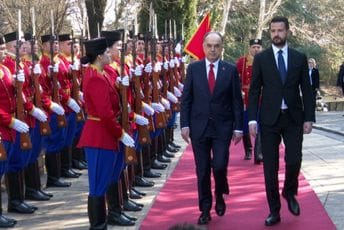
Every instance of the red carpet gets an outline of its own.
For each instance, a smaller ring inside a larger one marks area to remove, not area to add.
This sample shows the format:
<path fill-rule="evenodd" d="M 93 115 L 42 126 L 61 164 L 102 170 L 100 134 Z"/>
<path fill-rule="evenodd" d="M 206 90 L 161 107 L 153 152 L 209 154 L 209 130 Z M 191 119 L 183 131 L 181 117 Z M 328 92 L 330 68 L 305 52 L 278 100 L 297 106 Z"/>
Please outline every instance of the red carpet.
<path fill-rule="evenodd" d="M 262 165 L 254 165 L 252 161 L 247 161 L 243 160 L 244 153 L 241 142 L 237 146 L 231 147 L 229 173 L 230 195 L 226 197 L 227 210 L 225 216 L 221 217 L 217 216 L 214 210 L 215 202 L 211 211 L 212 221 L 207 225 L 208 229 L 220 230 L 253 229 L 269 229 L 274 228 L 299 230 L 297 229 L 328 230 L 336 229 L 315 193 L 302 175 L 300 177 L 300 181 L 298 198 L 301 208 L 301 215 L 298 217 L 293 216 L 288 210 L 286 201 L 282 198 L 281 223 L 273 227 L 264 227 L 264 221 L 269 213 L 265 196 L 263 172 Z M 196 224 L 199 216 L 196 181 L 195 169 L 192 151 L 190 145 L 184 153 L 180 161 L 175 170 L 162 189 L 151 209 L 147 215 L 140 228 L 142 230 L 150 230 L 154 229 L 159 230 L 167 229 L 175 224 L 184 222 Z M 283 155 L 280 153 L 280 188 L 282 188 L 284 176 L 284 168 Z"/>

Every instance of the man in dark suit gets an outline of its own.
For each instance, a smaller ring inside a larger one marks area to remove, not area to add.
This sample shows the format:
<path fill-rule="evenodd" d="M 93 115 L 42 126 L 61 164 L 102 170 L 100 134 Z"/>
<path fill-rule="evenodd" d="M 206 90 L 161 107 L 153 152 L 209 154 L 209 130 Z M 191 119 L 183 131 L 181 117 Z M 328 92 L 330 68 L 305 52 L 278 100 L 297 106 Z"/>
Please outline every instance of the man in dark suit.
<path fill-rule="evenodd" d="M 343 93 L 344 95 L 344 61 L 343 63 L 340 67 L 337 78 L 337 86 L 341 87 Z"/>
<path fill-rule="evenodd" d="M 193 63 L 188 66 L 186 78 L 183 91 L 181 107 L 181 135 L 186 142 L 191 141 L 194 153 L 198 183 L 199 208 L 202 213 L 198 220 L 198 224 L 206 224 L 211 220 L 210 211 L 212 204 L 211 180 L 210 176 L 212 167 L 215 181 L 215 191 L 216 201 L 215 210 L 218 216 L 223 216 L 226 210 L 226 206 L 223 198 L 223 194 L 229 194 L 229 188 L 227 178 L 227 169 L 229 157 L 229 148 L 232 138 L 235 144 L 241 140 L 242 135 L 243 113 L 243 105 L 241 93 L 239 77 L 235 66 L 219 59 L 223 49 L 223 37 L 217 32 L 209 32 L 204 36 L 203 45 L 203 49 L 206 56 L 204 60 L 198 61 Z"/>
<path fill-rule="evenodd" d="M 285 145 L 285 160 L 286 164 L 285 179 L 282 195 L 287 201 L 289 211 L 297 217 L 300 213 L 300 208 L 296 198 L 298 187 L 298 178 L 301 166 L 303 134 L 307 134 L 311 132 L 315 116 L 312 88 L 310 84 L 308 72 L 307 59 L 305 55 L 289 47 L 286 41 L 289 31 L 289 23 L 287 18 L 283 17 L 274 17 L 270 23 L 270 35 L 272 42 L 272 47 L 256 55 L 253 63 L 252 78 L 249 95 L 249 107 L 248 109 L 250 133 L 255 136 L 257 129 L 257 110 L 260 101 L 260 113 L 261 141 L 263 157 L 266 194 L 270 210 L 270 214 L 265 221 L 265 225 L 270 226 L 280 222 L 280 210 L 281 206 L 278 182 L 279 154 L 279 147 L 282 137 Z"/>
<path fill-rule="evenodd" d="M 319 89 L 319 72 L 316 66 L 316 62 L 314 58 L 309 58 L 308 61 L 309 72 L 309 77 L 313 92 L 314 99 L 314 103 L 316 103 L 316 100 L 317 92 Z"/>

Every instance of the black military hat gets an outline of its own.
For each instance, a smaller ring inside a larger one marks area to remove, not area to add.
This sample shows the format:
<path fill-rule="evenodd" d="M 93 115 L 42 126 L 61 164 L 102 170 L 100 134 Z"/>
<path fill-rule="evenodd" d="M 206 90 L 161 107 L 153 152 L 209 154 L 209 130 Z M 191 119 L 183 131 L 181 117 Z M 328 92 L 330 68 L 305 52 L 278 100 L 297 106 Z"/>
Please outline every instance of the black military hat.
<path fill-rule="evenodd" d="M 8 33 L 4 35 L 4 38 L 6 43 L 11 42 L 17 40 L 17 33 L 16 31 L 14 32 Z"/>
<path fill-rule="evenodd" d="M 260 39 L 251 39 L 249 42 L 249 44 L 250 46 L 255 45 L 262 45 L 262 40 Z"/>
<path fill-rule="evenodd" d="M 122 38 L 122 33 L 116 30 L 114 31 L 101 31 L 101 36 L 105 38 L 108 45 L 108 47 L 110 47 L 116 42 L 121 40 Z"/>
<path fill-rule="evenodd" d="M 70 34 L 62 34 L 58 35 L 58 41 L 60 42 L 67 41 L 71 40 L 71 38 Z"/>
<path fill-rule="evenodd" d="M 41 37 L 41 41 L 42 43 L 49 42 L 51 38 L 52 35 L 48 34 L 50 35 L 42 35 Z M 54 40 L 56 40 L 56 37 L 54 37 Z"/>
<path fill-rule="evenodd" d="M 28 41 L 32 39 L 32 34 L 30 33 L 24 33 L 24 37 L 25 41 Z"/>
<path fill-rule="evenodd" d="M 134 31 L 130 30 L 129 30 L 128 34 L 128 38 L 133 39 L 134 35 Z"/>
<path fill-rule="evenodd" d="M 107 47 L 108 47 L 106 38 L 100 37 L 102 38 L 97 38 L 89 40 L 84 42 L 85 47 L 86 55 L 92 56 L 93 55 L 98 55 L 102 54 L 106 51 Z"/>
<path fill-rule="evenodd" d="M 3 36 L 0 36 L 0 45 L 5 44 L 5 42 Z"/>

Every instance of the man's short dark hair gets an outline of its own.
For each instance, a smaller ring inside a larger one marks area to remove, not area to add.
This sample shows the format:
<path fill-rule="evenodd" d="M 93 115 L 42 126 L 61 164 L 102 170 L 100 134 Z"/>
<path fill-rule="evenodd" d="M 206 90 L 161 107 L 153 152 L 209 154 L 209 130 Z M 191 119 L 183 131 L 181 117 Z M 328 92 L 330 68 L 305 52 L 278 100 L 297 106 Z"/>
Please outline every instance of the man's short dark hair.
<path fill-rule="evenodd" d="M 208 32 L 204 35 L 203 40 L 203 44 L 205 40 L 209 35 L 214 34 L 218 35 L 220 37 L 222 44 L 224 41 L 223 40 L 223 36 L 221 35 L 222 34 L 216 31 L 211 31 L 209 32 Z"/>
<path fill-rule="evenodd" d="M 269 29 L 271 28 L 271 24 L 274 23 L 280 22 L 284 23 L 287 30 L 289 30 L 289 22 L 287 18 L 283 16 L 276 16 L 273 18 L 272 19 L 269 25 Z"/>

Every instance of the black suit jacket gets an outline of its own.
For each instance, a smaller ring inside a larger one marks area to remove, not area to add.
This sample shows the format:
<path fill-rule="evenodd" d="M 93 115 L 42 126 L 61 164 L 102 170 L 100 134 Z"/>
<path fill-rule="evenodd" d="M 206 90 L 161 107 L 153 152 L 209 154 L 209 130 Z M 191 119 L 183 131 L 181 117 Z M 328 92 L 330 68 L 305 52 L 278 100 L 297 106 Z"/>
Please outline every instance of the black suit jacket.
<path fill-rule="evenodd" d="M 312 82 L 312 86 L 314 92 L 317 89 L 319 89 L 319 72 L 317 68 L 313 68 L 311 74 Z"/>
<path fill-rule="evenodd" d="M 305 121 L 315 121 L 315 112 L 313 94 L 309 79 L 307 60 L 305 55 L 293 49 L 288 48 L 288 65 L 286 82 L 283 84 L 279 74 L 272 47 L 255 56 L 253 64 L 251 84 L 249 94 L 249 101 L 248 112 L 249 120 L 257 120 L 257 111 L 261 95 L 260 120 L 261 123 L 267 125 L 272 125 L 276 123 L 280 113 L 282 98 L 288 107 L 290 115 L 296 123 L 300 125 Z M 300 89 L 302 93 L 302 97 L 300 94 Z"/>
<path fill-rule="evenodd" d="M 242 130 L 243 120 L 243 105 L 238 74 L 235 66 L 220 59 L 215 86 L 212 96 L 209 91 L 206 69 L 206 63 L 204 59 L 190 64 L 187 69 L 187 73 L 182 96 L 181 107 L 181 114 L 180 121 L 181 127 L 190 127 L 190 138 L 195 140 L 203 137 L 209 120 L 210 118 L 214 121 L 217 138 L 225 140 L 232 137 L 233 128 L 236 130 Z"/>

